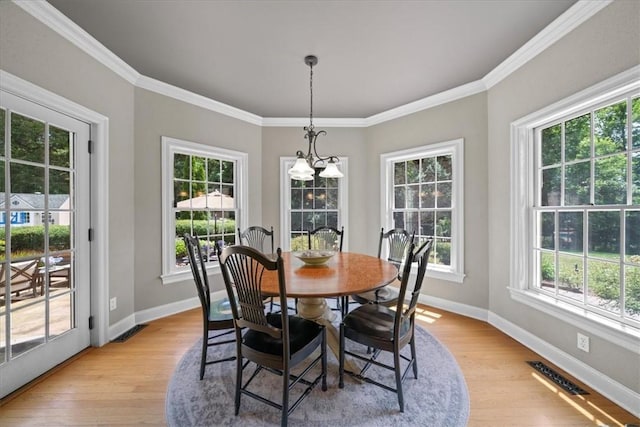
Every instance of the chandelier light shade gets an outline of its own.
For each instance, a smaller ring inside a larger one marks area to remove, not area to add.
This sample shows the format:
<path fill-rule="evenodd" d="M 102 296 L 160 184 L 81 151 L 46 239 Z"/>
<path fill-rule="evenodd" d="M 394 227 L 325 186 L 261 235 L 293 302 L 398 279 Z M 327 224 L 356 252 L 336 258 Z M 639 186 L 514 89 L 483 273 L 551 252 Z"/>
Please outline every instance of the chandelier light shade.
<path fill-rule="evenodd" d="M 334 158 L 331 158 L 328 163 L 324 170 L 322 170 L 319 174 L 319 176 L 327 178 L 342 178 L 344 175 L 338 168 L 336 164 L 333 159 Z"/>
<path fill-rule="evenodd" d="M 300 155 L 302 152 L 298 151 L 299 156 L 293 166 L 288 172 L 292 179 L 308 181 L 313 179 L 314 169 L 310 167 L 308 162 L 304 157 Z"/>
<path fill-rule="evenodd" d="M 311 55 L 304 57 L 304 61 L 310 68 L 310 124 L 302 129 L 306 132 L 305 137 L 308 141 L 308 150 L 306 154 L 300 150 L 296 151 L 297 159 L 293 166 L 288 172 L 291 179 L 308 181 L 314 179 L 315 168 L 324 168 L 319 174 L 320 177 L 329 178 L 341 178 L 345 175 L 338 169 L 336 162 L 340 159 L 336 156 L 331 156 L 323 157 L 317 154 L 316 143 L 317 137 L 322 134 L 326 135 L 326 131 L 323 130 L 316 132 L 313 123 L 313 68 L 318 62 L 318 57 Z"/>

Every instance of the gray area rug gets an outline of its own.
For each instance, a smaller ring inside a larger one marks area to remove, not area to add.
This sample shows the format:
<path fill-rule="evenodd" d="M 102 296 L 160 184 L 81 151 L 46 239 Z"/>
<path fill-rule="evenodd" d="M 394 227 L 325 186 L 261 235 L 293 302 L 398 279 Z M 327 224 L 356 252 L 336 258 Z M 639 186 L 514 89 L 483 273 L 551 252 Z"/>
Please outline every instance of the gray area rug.
<path fill-rule="evenodd" d="M 422 328 L 416 327 L 417 356 L 419 372 L 417 381 L 410 370 L 404 383 L 405 413 L 400 413 L 396 394 L 371 384 L 361 383 L 345 375 L 345 388 L 338 389 L 338 363 L 333 354 L 328 350 L 327 392 L 323 392 L 319 384 L 289 417 L 289 426 L 405 426 L 454 427 L 466 425 L 469 413 L 469 399 L 465 380 L 453 356 L 435 337 Z M 166 417 L 168 425 L 173 427 L 196 426 L 259 426 L 280 425 L 281 412 L 248 396 L 242 396 L 239 415 L 234 416 L 234 394 L 236 362 L 225 362 L 207 366 L 204 379 L 199 381 L 199 364 L 201 344 L 200 339 L 186 353 L 178 364 L 169 384 L 166 399 Z M 271 400 L 280 401 L 282 383 L 281 378 L 264 371 L 251 383 L 259 393 L 268 395 Z M 235 343 L 209 348 L 209 358 L 235 354 Z M 394 385 L 393 371 L 371 367 L 367 375 L 380 378 L 387 384 Z M 301 386 L 295 386 L 289 401 L 294 402 L 299 393 Z M 350 348 L 365 352 L 367 348 L 354 345 Z M 384 360 L 390 361 L 386 353 Z"/>

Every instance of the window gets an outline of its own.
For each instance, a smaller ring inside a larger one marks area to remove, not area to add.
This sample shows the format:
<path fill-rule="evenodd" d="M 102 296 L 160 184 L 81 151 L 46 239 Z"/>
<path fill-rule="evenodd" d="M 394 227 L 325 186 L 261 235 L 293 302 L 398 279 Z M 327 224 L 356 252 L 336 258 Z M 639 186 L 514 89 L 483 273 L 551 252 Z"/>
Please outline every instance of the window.
<path fill-rule="evenodd" d="M 463 140 L 459 139 L 402 151 L 381 155 L 383 215 L 381 222 L 386 230 L 393 228 L 402 228 L 414 234 L 417 240 L 434 239 L 434 244 L 427 272 L 430 276 L 461 283 L 464 277 L 463 194 Z"/>
<path fill-rule="evenodd" d="M 236 243 L 237 228 L 245 229 L 246 215 L 242 211 L 242 207 L 246 205 L 246 192 L 247 154 L 179 140 L 163 136 L 162 140 L 163 150 L 163 278 L 164 283 L 181 280 L 191 274 L 188 264 L 188 257 L 182 237 L 187 232 L 200 238 L 203 250 L 208 254 L 210 262 L 215 260 L 215 244 L 227 245 Z"/>
<path fill-rule="evenodd" d="M 11 223 L 14 224 L 29 224 L 30 222 L 30 213 L 28 212 L 13 212 L 11 216 Z"/>
<path fill-rule="evenodd" d="M 10 213 L 10 225 L 30 225 L 30 212 L 17 212 L 15 211 Z M 6 225 L 6 212 L 0 212 L 0 225 Z"/>
<path fill-rule="evenodd" d="M 340 178 L 323 178 L 318 175 L 322 169 L 317 169 L 312 181 L 291 180 L 287 172 L 295 161 L 295 158 L 281 158 L 282 215 L 281 220 L 281 241 L 284 250 L 299 250 L 306 249 L 308 245 L 306 232 L 325 225 L 337 228 L 344 227 L 346 232 L 343 238 L 343 250 L 348 249 L 347 202 L 347 159 L 343 158 L 337 163 L 346 177 Z"/>
<path fill-rule="evenodd" d="M 536 266 L 530 286 L 587 309 L 618 318 L 625 323 L 640 321 L 640 185 L 640 98 L 629 95 L 611 99 L 605 104 L 564 118 L 560 121 L 534 128 L 535 140 L 536 199 L 532 208 L 533 215 L 532 252 Z"/>
<path fill-rule="evenodd" d="M 530 297 L 560 310 L 575 313 L 603 324 L 616 325 L 627 332 L 640 327 L 640 82 L 630 74 L 624 73 L 601 84 L 513 124 L 512 191 L 512 294 L 518 299 L 531 303 Z"/>

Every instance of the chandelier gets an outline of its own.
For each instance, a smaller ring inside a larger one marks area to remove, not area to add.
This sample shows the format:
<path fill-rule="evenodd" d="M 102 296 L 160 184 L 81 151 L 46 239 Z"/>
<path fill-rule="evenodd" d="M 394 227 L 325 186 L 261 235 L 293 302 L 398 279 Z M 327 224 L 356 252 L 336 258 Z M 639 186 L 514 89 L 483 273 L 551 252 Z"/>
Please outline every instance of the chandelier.
<path fill-rule="evenodd" d="M 310 67 L 310 124 L 302 129 L 306 132 L 305 137 L 308 141 L 308 150 L 306 154 L 299 149 L 296 154 L 297 158 L 295 163 L 288 173 L 292 179 L 308 181 L 314 179 L 315 168 L 324 168 L 319 174 L 320 177 L 329 178 L 340 178 L 345 175 L 337 168 L 336 162 L 340 159 L 336 156 L 321 157 L 317 152 L 316 147 L 316 140 L 319 135 L 326 134 L 326 131 L 322 130 L 316 132 L 313 123 L 313 66 L 317 64 L 318 60 L 317 56 L 309 55 L 304 58 L 304 62 Z"/>

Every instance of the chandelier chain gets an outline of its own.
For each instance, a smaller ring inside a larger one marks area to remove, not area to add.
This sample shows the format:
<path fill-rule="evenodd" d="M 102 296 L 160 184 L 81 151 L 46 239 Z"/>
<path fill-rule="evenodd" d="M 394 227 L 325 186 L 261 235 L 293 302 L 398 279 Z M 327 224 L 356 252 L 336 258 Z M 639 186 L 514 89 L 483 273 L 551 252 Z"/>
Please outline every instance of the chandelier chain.
<path fill-rule="evenodd" d="M 309 127 L 312 131 L 314 127 L 313 124 L 313 64 L 310 64 L 310 125 Z"/>

